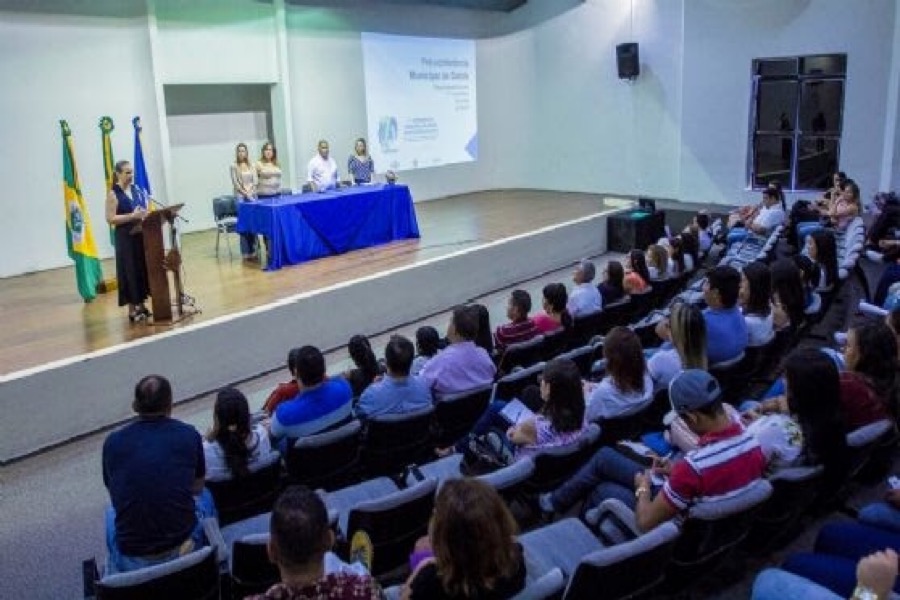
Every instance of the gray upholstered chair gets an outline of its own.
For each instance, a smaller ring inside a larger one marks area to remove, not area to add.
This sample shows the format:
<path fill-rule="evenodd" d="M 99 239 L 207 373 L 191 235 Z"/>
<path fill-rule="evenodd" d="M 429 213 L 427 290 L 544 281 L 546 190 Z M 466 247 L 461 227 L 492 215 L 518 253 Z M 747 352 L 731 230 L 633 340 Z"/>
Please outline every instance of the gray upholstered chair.
<path fill-rule="evenodd" d="M 220 591 L 219 572 L 216 556 L 213 547 L 205 547 L 191 553 L 164 563 L 132 571 L 107 576 L 94 583 L 96 598 L 100 600 L 131 600 L 147 598 L 165 598 L 175 600 L 218 600 Z"/>

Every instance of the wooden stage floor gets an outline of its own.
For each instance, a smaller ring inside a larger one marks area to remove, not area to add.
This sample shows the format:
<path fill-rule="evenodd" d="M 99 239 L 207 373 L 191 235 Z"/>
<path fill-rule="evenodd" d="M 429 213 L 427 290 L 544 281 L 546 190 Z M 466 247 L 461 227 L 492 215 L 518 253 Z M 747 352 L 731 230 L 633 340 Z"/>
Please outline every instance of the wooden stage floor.
<path fill-rule="evenodd" d="M 317 260 L 269 273 L 261 270 L 258 264 L 241 261 L 236 235 L 230 239 L 234 258 L 230 261 L 223 239 L 218 259 L 215 255 L 215 230 L 185 234 L 182 239 L 185 290 L 203 311 L 172 327 L 128 323 L 125 309 L 117 306 L 117 292 L 101 295 L 91 303 L 83 303 L 77 293 L 71 267 L 0 279 L 0 316 L 4 325 L 0 333 L 0 377 L 53 361 L 111 347 L 178 327 L 232 314 L 295 295 L 465 249 L 591 215 L 609 207 L 602 195 L 523 190 L 472 193 L 416 204 L 421 239 L 398 242 Z M 114 260 L 103 260 L 104 276 L 114 276 Z"/>

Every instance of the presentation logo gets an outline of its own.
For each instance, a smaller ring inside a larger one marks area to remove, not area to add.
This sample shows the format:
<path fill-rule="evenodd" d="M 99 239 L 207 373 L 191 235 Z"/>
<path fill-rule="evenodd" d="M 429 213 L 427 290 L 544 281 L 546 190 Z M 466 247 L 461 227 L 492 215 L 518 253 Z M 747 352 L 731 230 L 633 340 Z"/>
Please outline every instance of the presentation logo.
<path fill-rule="evenodd" d="M 379 122 L 378 133 L 379 143 L 383 152 L 393 151 L 396 147 L 398 135 L 398 127 L 396 118 L 392 116 L 382 116 Z"/>

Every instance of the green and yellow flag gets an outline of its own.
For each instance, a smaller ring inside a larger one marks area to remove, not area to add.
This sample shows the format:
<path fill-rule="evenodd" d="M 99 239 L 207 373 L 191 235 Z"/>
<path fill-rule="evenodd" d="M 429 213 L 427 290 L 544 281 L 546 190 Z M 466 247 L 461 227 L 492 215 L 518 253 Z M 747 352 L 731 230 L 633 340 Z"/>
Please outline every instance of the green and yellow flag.
<path fill-rule="evenodd" d="M 107 194 L 111 190 L 115 182 L 115 175 L 114 171 L 115 163 L 111 142 L 111 133 L 114 129 L 114 123 L 111 117 L 107 116 L 103 116 L 100 120 L 99 125 L 101 132 L 101 139 L 103 156 L 104 174 Z M 109 225 L 110 244 L 115 244 L 115 229 L 113 225 Z"/>
<path fill-rule="evenodd" d="M 63 179 L 64 209 L 68 252 L 75 264 L 76 279 L 78 290 L 85 302 L 91 302 L 96 296 L 97 285 L 102 279 L 102 270 L 98 255 L 88 212 L 81 190 L 72 145 L 70 127 L 64 119 L 60 123 L 63 140 Z"/>

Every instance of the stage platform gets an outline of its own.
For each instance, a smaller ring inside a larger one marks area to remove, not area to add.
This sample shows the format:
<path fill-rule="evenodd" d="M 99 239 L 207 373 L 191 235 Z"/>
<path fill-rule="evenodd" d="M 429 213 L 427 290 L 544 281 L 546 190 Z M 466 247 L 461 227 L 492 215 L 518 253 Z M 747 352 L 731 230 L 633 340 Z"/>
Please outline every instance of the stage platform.
<path fill-rule="evenodd" d="M 526 190 L 478 192 L 416 204 L 422 239 L 393 243 L 270 272 L 240 259 L 236 237 L 232 237 L 232 260 L 223 242 L 217 259 L 214 252 L 215 231 L 183 235 L 186 292 L 194 297 L 202 312 L 174 326 L 131 325 L 113 292 L 85 305 L 76 294 L 72 270 L 67 268 L 0 280 L 0 313 L 4 318 L 0 347 L 0 407 L 4 412 L 0 449 L 0 464 L 124 421 L 130 416 L 130 397 L 134 382 L 143 374 L 157 372 L 172 378 L 178 402 L 282 367 L 287 348 L 308 343 L 327 349 L 342 346 L 353 333 L 375 334 L 447 309 L 453 305 L 567 264 L 582 256 L 601 254 L 606 248 L 606 217 L 632 203 L 598 195 Z M 104 273 L 114 273 L 113 261 L 104 261 Z"/>

